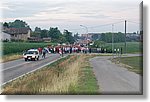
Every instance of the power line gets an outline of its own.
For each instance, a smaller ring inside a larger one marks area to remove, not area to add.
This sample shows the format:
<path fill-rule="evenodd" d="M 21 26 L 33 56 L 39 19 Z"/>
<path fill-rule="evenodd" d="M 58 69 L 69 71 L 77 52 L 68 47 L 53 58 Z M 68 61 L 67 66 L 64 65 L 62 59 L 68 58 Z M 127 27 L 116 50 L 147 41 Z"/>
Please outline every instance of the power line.
<path fill-rule="evenodd" d="M 101 25 L 89 27 L 87 28 L 95 28 L 99 27 L 108 26 L 120 23 L 124 22 L 125 21 L 122 21 L 118 22 L 112 23 Z"/>
<path fill-rule="evenodd" d="M 140 23 L 132 21 L 127 21 L 131 23 L 138 24 L 139 26 Z"/>
<path fill-rule="evenodd" d="M 101 27 L 106 26 L 108 26 L 121 23 L 125 21 L 121 21 L 119 22 L 110 23 L 106 24 L 100 25 L 87 27 L 88 29 Z M 72 30 L 81 30 L 81 28 L 77 29 L 69 29 Z"/>

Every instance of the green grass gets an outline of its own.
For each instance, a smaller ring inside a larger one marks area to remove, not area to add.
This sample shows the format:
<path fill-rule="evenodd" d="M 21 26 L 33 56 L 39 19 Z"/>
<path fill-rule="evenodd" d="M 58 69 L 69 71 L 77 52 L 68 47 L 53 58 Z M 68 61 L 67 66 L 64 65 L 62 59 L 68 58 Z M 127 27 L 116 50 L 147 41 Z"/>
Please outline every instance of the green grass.
<path fill-rule="evenodd" d="M 98 94 L 98 88 L 97 81 L 93 72 L 92 67 L 91 68 L 88 59 L 92 57 L 93 56 L 83 55 L 73 55 L 61 59 L 49 65 L 42 69 L 36 71 L 32 73 L 15 80 L 3 86 L 3 90 L 2 94 L 14 94 L 12 95 L 19 94 L 63 94 Z"/>
<path fill-rule="evenodd" d="M 78 82 L 78 84 L 75 89 L 75 93 L 82 94 L 92 95 L 92 94 L 96 95 L 94 94 L 99 94 L 99 87 L 97 83 L 97 82 L 94 72 L 93 73 L 93 68 L 90 66 L 89 62 L 89 58 L 93 57 L 95 56 L 86 56 L 82 65 L 82 68 L 80 74 L 80 78 Z"/>
<path fill-rule="evenodd" d="M 4 42 L 3 45 L 3 55 L 13 54 L 20 53 L 21 53 L 26 50 L 33 48 L 45 47 L 46 46 L 51 45 L 51 43 L 33 43 L 19 42 Z"/>
<path fill-rule="evenodd" d="M 127 45 L 127 53 L 142 53 L 142 46 L 143 46 L 141 42 L 128 42 L 126 43 Z M 121 48 L 122 47 L 124 53 L 124 47 L 125 43 L 114 43 L 114 49 Z M 112 47 L 111 43 L 107 43 L 105 46 L 106 48 L 111 49 L 111 45 Z"/>
<path fill-rule="evenodd" d="M 3 55 L 1 62 L 6 62 L 18 59 L 22 58 L 22 54 L 16 54 L 18 53 L 15 54 Z"/>
<path fill-rule="evenodd" d="M 120 59 L 120 62 L 127 65 L 132 66 L 130 67 L 127 66 L 127 68 L 131 71 L 136 72 L 138 74 L 142 75 L 143 73 L 143 63 L 142 65 L 143 61 L 143 57 L 141 56 L 138 56 L 134 57 L 124 57 Z M 117 60 L 118 60 L 118 59 L 117 58 Z"/>

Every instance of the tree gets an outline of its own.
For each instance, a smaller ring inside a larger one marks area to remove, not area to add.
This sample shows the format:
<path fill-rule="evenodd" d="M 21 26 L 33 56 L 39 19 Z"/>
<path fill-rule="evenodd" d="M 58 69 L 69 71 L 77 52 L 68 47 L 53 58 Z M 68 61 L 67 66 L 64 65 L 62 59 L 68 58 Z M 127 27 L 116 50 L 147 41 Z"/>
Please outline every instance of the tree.
<path fill-rule="evenodd" d="M 98 34 L 94 34 L 93 36 L 92 34 L 92 40 L 98 40 L 99 38 Z"/>
<path fill-rule="evenodd" d="M 103 41 L 105 41 L 105 33 L 102 33 L 101 36 L 100 40 Z"/>
<path fill-rule="evenodd" d="M 49 37 L 48 34 L 48 30 L 45 29 L 40 31 L 42 32 L 40 34 L 42 39 L 43 38 Z"/>
<path fill-rule="evenodd" d="M 28 24 L 25 22 L 21 20 L 15 20 L 14 22 L 10 22 L 8 23 L 9 27 L 14 28 L 22 28 L 27 27 L 25 28 L 30 28 Z"/>
<path fill-rule="evenodd" d="M 36 29 L 32 32 L 31 36 L 33 37 L 36 37 L 41 38 L 41 28 L 37 27 L 34 28 Z"/>
<path fill-rule="evenodd" d="M 106 42 L 105 44 L 105 42 L 100 40 L 97 40 L 95 41 L 93 46 L 97 48 L 98 46 L 98 48 L 103 47 L 105 47 Z"/>
<path fill-rule="evenodd" d="M 105 42 L 110 43 L 112 42 L 112 33 L 110 32 L 108 33 L 102 33 L 101 36 L 100 40 Z M 113 33 L 114 36 L 113 37 L 114 43 L 120 42 L 124 42 L 124 34 L 120 32 L 116 33 Z"/>
<path fill-rule="evenodd" d="M 41 28 L 37 27 L 36 26 L 34 32 L 39 33 L 41 33 Z"/>
<path fill-rule="evenodd" d="M 64 33 L 63 33 L 65 37 L 67 42 L 71 44 L 75 43 L 73 42 L 75 41 L 73 35 L 72 37 L 72 33 L 67 30 L 64 30 Z"/>
<path fill-rule="evenodd" d="M 3 25 L 3 27 L 9 28 L 9 26 L 7 22 L 6 21 Z"/>
<path fill-rule="evenodd" d="M 48 36 L 51 37 L 52 41 L 55 42 L 59 42 L 60 38 L 62 37 L 62 33 L 60 31 L 57 27 L 55 28 L 50 27 L 49 31 L 48 32 Z"/>
<path fill-rule="evenodd" d="M 74 40 L 77 41 L 75 40 L 79 39 L 79 34 L 77 33 L 75 34 L 74 35 Z"/>

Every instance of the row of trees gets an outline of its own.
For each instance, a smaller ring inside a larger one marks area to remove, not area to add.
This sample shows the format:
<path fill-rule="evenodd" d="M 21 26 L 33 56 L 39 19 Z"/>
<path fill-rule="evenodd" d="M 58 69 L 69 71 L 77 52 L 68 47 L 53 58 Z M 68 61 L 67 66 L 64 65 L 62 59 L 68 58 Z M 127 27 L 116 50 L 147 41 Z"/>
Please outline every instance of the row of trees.
<path fill-rule="evenodd" d="M 124 42 L 125 40 L 125 34 L 120 32 L 116 33 L 112 33 L 110 32 L 108 33 L 96 34 L 92 36 L 92 40 L 95 40 L 93 41 L 98 40 L 103 41 L 109 43 L 111 43 L 112 41 L 112 34 L 113 36 L 113 41 L 115 43 Z M 126 40 L 127 42 L 136 41 L 140 41 L 140 35 L 138 35 L 134 32 L 130 34 L 133 34 L 130 36 L 126 36 Z"/>
<path fill-rule="evenodd" d="M 101 41 L 107 42 L 110 43 L 112 42 L 112 36 L 113 34 L 113 39 L 114 43 L 119 42 L 124 42 L 125 41 L 125 37 L 123 33 L 119 32 L 117 33 L 112 33 L 114 34 L 110 33 L 103 33 L 101 36 Z"/>
<path fill-rule="evenodd" d="M 49 30 L 38 28 L 40 27 L 36 27 L 34 31 L 33 31 L 31 36 L 34 37 L 42 38 L 46 38 L 50 37 L 52 40 L 52 42 L 63 43 L 72 43 L 70 44 L 74 43 L 75 39 L 74 40 L 74 36 L 72 36 L 72 32 L 67 31 L 69 30 L 64 30 L 64 31 L 62 34 L 60 31 L 58 28 L 59 27 L 52 28 L 54 27 L 50 27 L 50 29 Z"/>
<path fill-rule="evenodd" d="M 111 43 L 112 41 L 112 34 L 113 36 L 114 43 L 119 42 L 124 42 L 125 41 L 125 37 L 123 33 L 119 32 L 117 33 L 113 33 L 113 35 L 110 31 L 109 33 L 103 33 L 100 35 L 94 35 L 92 36 L 93 40 L 99 40 L 104 42 Z"/>

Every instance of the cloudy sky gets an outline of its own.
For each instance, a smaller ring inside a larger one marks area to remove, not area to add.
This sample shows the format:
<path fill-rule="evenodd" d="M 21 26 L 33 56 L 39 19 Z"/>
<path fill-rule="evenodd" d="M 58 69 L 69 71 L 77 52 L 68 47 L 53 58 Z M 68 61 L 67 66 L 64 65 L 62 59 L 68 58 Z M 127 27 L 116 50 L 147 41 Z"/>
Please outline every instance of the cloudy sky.
<path fill-rule="evenodd" d="M 2 16 L 0 20 L 0 22 L 11 22 L 17 19 L 23 20 L 27 22 L 33 30 L 36 26 L 43 28 L 41 29 L 49 29 L 49 27 L 58 27 L 62 32 L 65 28 L 66 29 L 73 32 L 74 33 L 86 33 L 86 28 L 79 25 L 83 25 L 88 28 L 88 32 L 108 32 L 112 31 L 112 24 L 114 24 L 113 31 L 115 32 L 124 31 L 124 20 L 127 20 L 127 31 L 130 32 L 135 32 L 139 30 L 139 5 L 141 1 L 142 0 L 1 0 L 1 4 L 0 9 L 2 12 Z"/>

